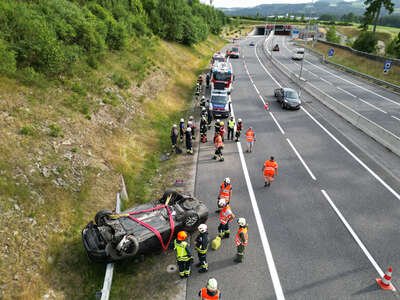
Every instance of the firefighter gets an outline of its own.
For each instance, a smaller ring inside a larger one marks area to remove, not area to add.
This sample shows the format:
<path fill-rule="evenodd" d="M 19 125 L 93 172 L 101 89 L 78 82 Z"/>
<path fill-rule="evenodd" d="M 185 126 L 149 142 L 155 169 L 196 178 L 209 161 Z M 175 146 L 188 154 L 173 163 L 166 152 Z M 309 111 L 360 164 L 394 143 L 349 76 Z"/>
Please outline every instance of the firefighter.
<path fill-rule="evenodd" d="M 210 110 L 209 105 L 209 100 L 207 100 L 207 106 L 206 104 L 208 112 L 207 118 L 208 122 L 208 129 L 211 129 L 211 124 L 213 117 L 212 110 Z"/>
<path fill-rule="evenodd" d="M 172 126 L 170 135 L 171 139 L 172 149 L 175 150 L 179 132 L 178 131 L 177 126 L 176 124 L 172 124 L 174 125 Z"/>
<path fill-rule="evenodd" d="M 204 107 L 202 107 L 201 113 L 201 117 L 205 117 L 207 120 L 208 114 L 207 109 Z"/>
<path fill-rule="evenodd" d="M 228 121 L 228 140 L 233 140 L 234 134 L 235 125 L 235 121 L 233 116 L 232 115 Z"/>
<path fill-rule="evenodd" d="M 213 159 L 217 159 L 220 161 L 224 161 L 224 159 L 222 151 L 224 146 L 221 135 L 218 133 L 216 133 L 214 139 L 215 151 L 215 155 L 214 153 Z"/>
<path fill-rule="evenodd" d="M 187 153 L 189 154 L 193 154 L 192 141 L 192 129 L 191 127 L 187 127 L 185 134 L 186 150 Z"/>
<path fill-rule="evenodd" d="M 190 267 L 193 260 L 189 246 L 187 240 L 186 242 L 187 237 L 187 233 L 185 231 L 182 231 L 178 232 L 177 237 L 174 241 L 174 248 L 176 255 L 177 263 L 179 271 L 180 278 L 190 277 L 190 271 L 191 273 Z"/>
<path fill-rule="evenodd" d="M 200 126 L 201 142 L 204 143 L 208 142 L 207 141 L 207 129 L 208 131 L 207 124 L 207 120 L 205 116 L 204 115 L 201 117 Z"/>
<path fill-rule="evenodd" d="M 218 284 L 216 279 L 214 278 L 210 278 L 207 283 L 207 286 L 202 288 L 199 292 L 199 294 L 198 294 L 201 300 L 217 300 L 221 299 L 221 293 L 219 289 L 218 288 Z"/>
<path fill-rule="evenodd" d="M 230 203 L 232 192 L 232 188 L 231 181 L 229 177 L 226 177 L 220 186 L 218 200 L 220 199 L 224 199 L 228 205 Z"/>
<path fill-rule="evenodd" d="M 225 130 L 224 123 L 222 120 L 220 123 L 220 134 L 222 138 L 223 143 L 224 142 L 224 138 Z"/>
<path fill-rule="evenodd" d="M 220 133 L 220 129 L 221 125 L 220 122 L 221 122 L 218 118 L 215 122 L 214 127 L 215 130 L 215 134 Z"/>
<path fill-rule="evenodd" d="M 220 212 L 219 219 L 220 223 L 218 227 L 219 236 L 222 238 L 229 238 L 230 234 L 229 223 L 234 219 L 234 215 L 229 205 L 229 204 L 226 203 L 225 199 L 220 199 L 218 205 L 222 208 Z"/>
<path fill-rule="evenodd" d="M 238 142 L 241 134 L 241 131 L 243 127 L 242 119 L 239 118 L 237 123 L 236 126 L 235 141 Z"/>
<path fill-rule="evenodd" d="M 254 132 L 252 127 L 249 127 L 247 131 L 246 130 L 246 135 L 247 147 L 246 152 L 251 152 L 253 151 L 254 143 L 256 139 L 255 138 L 255 132 Z"/>
<path fill-rule="evenodd" d="M 183 137 L 185 133 L 185 122 L 183 118 L 181 118 L 180 121 L 179 126 L 180 140 L 181 144 L 183 141 Z"/>
<path fill-rule="evenodd" d="M 278 165 L 274 159 L 273 155 L 272 157 L 271 155 L 270 159 L 265 161 L 262 169 L 265 183 L 264 186 L 270 186 L 271 183 L 274 179 L 275 175 L 279 174 L 278 173 Z"/>
<path fill-rule="evenodd" d="M 191 129 L 192 134 L 192 138 L 194 141 L 195 137 L 195 129 L 196 129 L 194 117 L 192 116 L 190 116 L 188 120 L 188 126 L 189 128 L 189 123 L 190 121 L 190 126 L 192 130 Z"/>
<path fill-rule="evenodd" d="M 233 260 L 236 262 L 241 263 L 243 260 L 245 248 L 248 244 L 248 229 L 247 224 L 245 218 L 238 218 L 237 222 L 239 226 L 238 231 L 235 237 L 235 242 L 237 249 L 237 254 L 235 259 Z"/>
<path fill-rule="evenodd" d="M 195 240 L 196 248 L 195 248 L 198 254 L 199 262 L 196 266 L 200 268 L 198 272 L 203 273 L 207 272 L 208 270 L 207 255 L 209 240 L 208 239 L 208 229 L 206 224 L 200 224 L 198 227 L 199 234 Z"/>
<path fill-rule="evenodd" d="M 206 78 L 206 87 L 209 88 L 210 84 L 210 75 L 211 74 L 207 73 Z"/>

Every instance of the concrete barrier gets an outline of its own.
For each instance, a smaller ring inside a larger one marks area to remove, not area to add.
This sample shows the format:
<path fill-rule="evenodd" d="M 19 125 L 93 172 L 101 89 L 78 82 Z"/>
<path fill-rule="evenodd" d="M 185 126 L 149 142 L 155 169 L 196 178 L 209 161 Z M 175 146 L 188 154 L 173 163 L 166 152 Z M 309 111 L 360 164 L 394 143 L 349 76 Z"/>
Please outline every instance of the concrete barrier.
<path fill-rule="evenodd" d="M 383 145 L 394 153 L 400 156 L 400 138 L 391 132 L 374 122 L 365 117 L 353 109 L 342 103 L 318 88 L 311 83 L 298 76 L 277 60 L 268 53 L 267 46 L 267 38 L 263 46 L 265 54 L 270 57 L 271 62 L 289 78 L 296 84 L 310 95 L 335 112 L 343 118 Z M 282 70 L 286 68 L 286 71 Z"/>

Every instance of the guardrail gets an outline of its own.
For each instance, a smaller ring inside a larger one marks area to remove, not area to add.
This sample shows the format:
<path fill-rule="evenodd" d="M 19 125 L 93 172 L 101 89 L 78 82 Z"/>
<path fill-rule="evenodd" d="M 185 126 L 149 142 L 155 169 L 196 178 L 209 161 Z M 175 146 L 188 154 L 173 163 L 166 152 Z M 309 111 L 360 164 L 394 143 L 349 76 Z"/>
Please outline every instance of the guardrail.
<path fill-rule="evenodd" d="M 268 50 L 266 45 L 269 39 L 267 38 L 263 44 L 263 51 L 270 58 L 272 63 L 297 85 L 313 97 L 338 114 L 343 118 L 383 145 L 394 153 L 400 156 L 400 137 L 397 136 L 383 127 L 368 119 L 356 111 L 344 104 L 338 101 L 333 97 L 320 90 L 312 84 L 308 82 L 303 78 L 299 78 L 299 76 L 290 70 L 280 62 L 274 58 Z M 286 68 L 287 72 L 283 72 L 281 67 Z"/>

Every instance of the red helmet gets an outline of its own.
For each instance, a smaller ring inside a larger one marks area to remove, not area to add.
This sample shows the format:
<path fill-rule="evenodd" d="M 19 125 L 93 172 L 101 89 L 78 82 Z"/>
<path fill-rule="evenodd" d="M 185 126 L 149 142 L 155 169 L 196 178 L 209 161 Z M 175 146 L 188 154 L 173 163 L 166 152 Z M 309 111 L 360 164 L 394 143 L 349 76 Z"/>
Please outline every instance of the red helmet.
<path fill-rule="evenodd" d="M 187 233 L 184 231 L 180 231 L 179 233 L 178 231 L 177 238 L 179 241 L 183 241 L 186 240 L 187 236 Z"/>

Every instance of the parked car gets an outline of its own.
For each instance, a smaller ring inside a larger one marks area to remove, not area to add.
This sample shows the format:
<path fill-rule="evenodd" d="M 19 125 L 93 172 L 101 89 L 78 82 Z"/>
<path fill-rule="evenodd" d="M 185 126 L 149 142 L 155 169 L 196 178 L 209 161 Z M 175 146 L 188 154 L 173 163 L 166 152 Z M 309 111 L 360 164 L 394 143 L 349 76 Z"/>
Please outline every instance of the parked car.
<path fill-rule="evenodd" d="M 281 107 L 284 109 L 299 109 L 301 105 L 301 101 L 296 91 L 290 88 L 277 88 L 279 89 L 275 89 L 274 94 L 278 102 L 281 103 Z"/>
<path fill-rule="evenodd" d="M 231 58 L 239 58 L 240 56 L 240 52 L 238 47 L 232 47 L 231 49 L 227 51 L 227 55 Z"/>
<path fill-rule="evenodd" d="M 279 46 L 277 43 L 273 48 L 272 51 L 280 51 Z"/>
<path fill-rule="evenodd" d="M 255 46 L 254 40 L 253 42 L 252 40 L 249 44 L 249 46 L 253 46 L 251 47 Z"/>
<path fill-rule="evenodd" d="M 216 118 L 226 118 L 230 116 L 231 108 L 231 98 L 227 91 L 225 90 L 213 90 L 211 94 L 209 105 L 209 111 L 215 119 Z"/>
<path fill-rule="evenodd" d="M 191 196 L 182 194 L 175 191 L 166 191 L 161 198 L 153 202 L 140 205 L 126 210 L 119 214 L 106 210 L 99 211 L 95 216 L 94 221 L 89 222 L 82 232 L 82 238 L 84 247 L 90 259 L 97 262 L 106 262 L 115 261 L 167 248 L 169 244 L 180 230 L 185 230 L 189 232 L 196 230 L 197 226 L 207 220 L 208 216 L 208 209 L 201 201 Z"/>
<path fill-rule="evenodd" d="M 292 57 L 293 60 L 302 60 L 304 58 L 304 54 L 305 52 L 304 48 L 296 48 L 295 52 Z"/>

